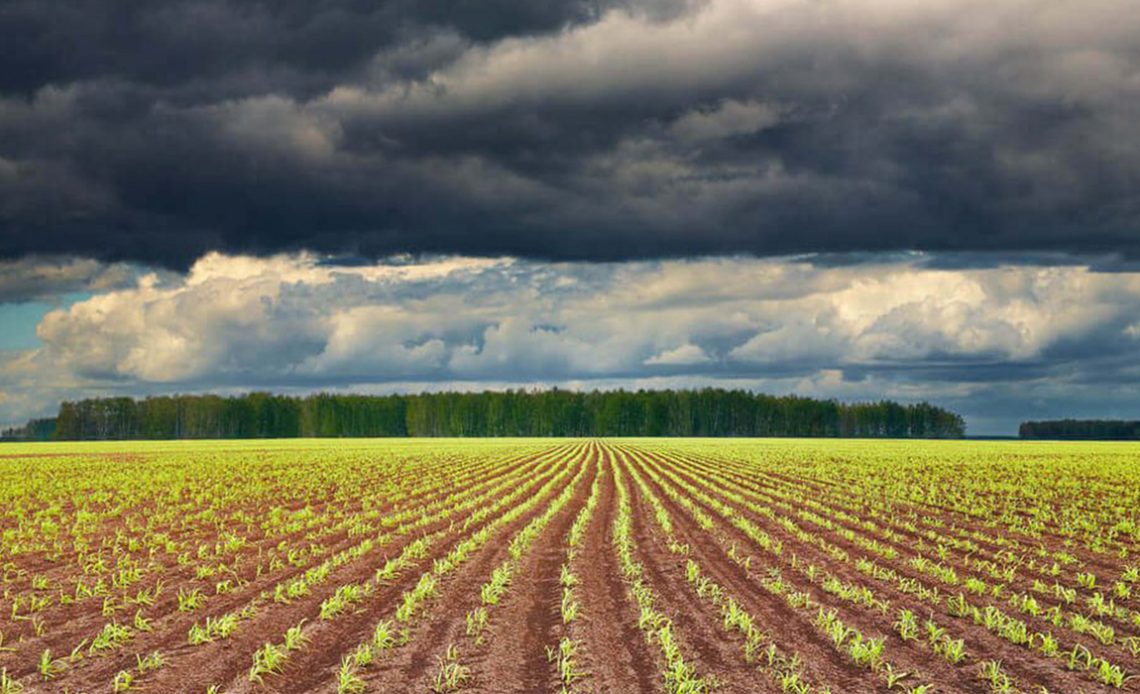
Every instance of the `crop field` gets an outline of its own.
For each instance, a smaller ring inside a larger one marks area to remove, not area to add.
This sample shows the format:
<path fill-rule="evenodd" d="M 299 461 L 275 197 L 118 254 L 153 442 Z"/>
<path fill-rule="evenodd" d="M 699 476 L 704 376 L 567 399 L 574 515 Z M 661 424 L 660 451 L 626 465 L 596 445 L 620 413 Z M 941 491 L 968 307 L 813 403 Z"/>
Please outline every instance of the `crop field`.
<path fill-rule="evenodd" d="M 1061 692 L 1140 691 L 1140 456 L 1138 445 L 824 440 L 562 439 L 444 440 L 414 439 L 33 444 L 0 447 L 0 694 L 23 692 L 598 692 Z"/>

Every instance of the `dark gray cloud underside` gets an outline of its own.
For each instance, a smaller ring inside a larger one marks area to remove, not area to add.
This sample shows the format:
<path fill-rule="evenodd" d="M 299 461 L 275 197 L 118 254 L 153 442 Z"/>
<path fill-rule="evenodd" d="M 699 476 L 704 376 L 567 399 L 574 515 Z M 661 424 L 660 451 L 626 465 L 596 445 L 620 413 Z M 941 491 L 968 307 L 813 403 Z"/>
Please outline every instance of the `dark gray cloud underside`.
<path fill-rule="evenodd" d="M 213 0 L 107 3 L 14 1 L 0 11 L 0 256 L 65 253 L 183 268 L 208 250 L 259 254 L 301 249 L 376 257 L 404 251 L 608 260 L 705 254 L 851 253 L 911 249 L 964 253 L 981 252 L 1105 254 L 1140 259 L 1140 100 L 1137 86 L 1140 52 L 1121 36 L 1135 20 L 1112 12 L 1125 4 L 1098 0 L 1070 23 L 1028 3 L 1022 7 L 1023 32 L 979 34 L 975 28 L 1005 11 L 976 9 L 932 23 L 884 15 L 874 3 L 834 2 L 836 10 L 854 11 L 852 24 L 821 25 L 813 3 L 791 3 L 770 18 L 749 14 L 736 24 L 756 23 L 756 41 L 700 33 L 702 18 L 722 11 L 728 0 L 705 2 L 296 2 L 229 3 Z M 652 37 L 686 23 L 697 27 L 672 55 L 669 40 Z M 595 52 L 601 64 L 578 59 Z"/>
<path fill-rule="evenodd" d="M 334 86 L 376 53 L 432 33 L 450 31 L 478 43 L 549 32 L 594 18 L 605 5 L 589 0 L 523 2 L 499 0 L 449 2 L 442 0 L 332 0 L 316 3 L 294 0 L 267 0 L 234 4 L 225 0 L 176 0 L 160 3 L 131 0 L 109 4 L 71 0 L 47 3 L 37 0 L 11 0 L 0 11 L 0 35 L 5 39 L 5 59 L 0 66 L 0 92 L 31 94 L 45 85 L 111 77 L 158 88 L 183 89 L 184 96 L 194 93 L 192 82 L 213 83 L 219 87 L 247 72 L 261 72 L 267 88 L 295 93 Z"/>

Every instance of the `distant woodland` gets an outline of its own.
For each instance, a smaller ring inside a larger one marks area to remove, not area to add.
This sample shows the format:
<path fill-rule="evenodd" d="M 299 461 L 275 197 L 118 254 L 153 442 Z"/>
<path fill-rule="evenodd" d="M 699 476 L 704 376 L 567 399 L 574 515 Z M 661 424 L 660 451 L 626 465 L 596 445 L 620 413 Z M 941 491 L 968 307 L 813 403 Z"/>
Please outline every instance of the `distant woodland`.
<path fill-rule="evenodd" d="M 215 438 L 352 437 L 653 436 L 746 436 L 954 438 L 964 436 L 965 424 L 959 415 L 926 403 L 904 405 L 892 402 L 851 403 L 716 389 L 691 390 L 575 392 L 555 390 L 373 396 L 328 394 L 293 397 L 257 392 L 234 397 L 210 395 L 177 395 L 142 399 L 104 398 L 62 403 L 55 419 L 34 420 L 25 427 L 4 432 L 7 439 L 29 440 L 188 439 Z"/>
<path fill-rule="evenodd" d="M 1019 428 L 1019 436 L 1024 439 L 1060 439 L 1083 440 L 1140 440 L 1140 421 L 1110 420 L 1084 420 L 1066 419 L 1060 420 L 1023 422 Z"/>

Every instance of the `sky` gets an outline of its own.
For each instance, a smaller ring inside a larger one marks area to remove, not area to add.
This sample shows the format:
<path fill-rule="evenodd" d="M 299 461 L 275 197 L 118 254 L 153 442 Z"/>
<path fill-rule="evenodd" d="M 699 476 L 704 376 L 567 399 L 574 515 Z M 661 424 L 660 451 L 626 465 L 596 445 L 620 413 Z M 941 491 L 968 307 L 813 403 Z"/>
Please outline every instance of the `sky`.
<path fill-rule="evenodd" d="M 973 434 L 1012 434 L 1023 418 L 1140 416 L 1140 41 L 1140 16 L 1130 1 L 676 0 L 406 0 L 89 2 L 85 0 L 8 0 L 0 18 L 0 425 L 53 413 L 62 398 L 180 392 L 395 392 L 516 387 L 732 387 L 842 399 L 928 400 L 963 413 Z"/>

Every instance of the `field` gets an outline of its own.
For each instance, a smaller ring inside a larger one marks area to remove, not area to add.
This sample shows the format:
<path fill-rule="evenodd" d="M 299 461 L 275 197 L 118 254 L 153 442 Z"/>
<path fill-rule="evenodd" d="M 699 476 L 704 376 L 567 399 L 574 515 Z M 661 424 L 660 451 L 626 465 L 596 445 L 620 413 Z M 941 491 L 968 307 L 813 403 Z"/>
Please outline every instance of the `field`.
<path fill-rule="evenodd" d="M 8 445 L 0 449 L 0 673 L 0 694 L 19 692 L 663 692 L 1057 692 L 1140 691 L 1140 449 L 1136 445 L 818 440 L 436 440 L 414 439 Z"/>

